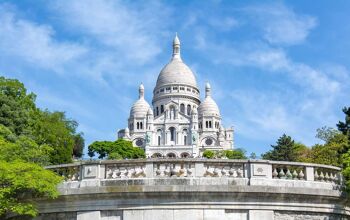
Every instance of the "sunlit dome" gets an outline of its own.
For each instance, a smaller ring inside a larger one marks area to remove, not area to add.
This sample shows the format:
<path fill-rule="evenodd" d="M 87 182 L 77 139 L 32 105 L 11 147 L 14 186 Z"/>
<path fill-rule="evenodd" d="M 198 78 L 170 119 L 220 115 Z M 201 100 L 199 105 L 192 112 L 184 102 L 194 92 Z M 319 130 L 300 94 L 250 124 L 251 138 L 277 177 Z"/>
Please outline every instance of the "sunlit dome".
<path fill-rule="evenodd" d="M 156 85 L 156 89 L 167 85 L 174 84 L 189 85 L 194 87 L 197 88 L 196 78 L 191 70 L 182 60 L 180 54 L 180 41 L 177 35 L 176 35 L 174 40 L 173 43 L 173 55 L 171 60 L 161 71 L 158 77 Z"/>
<path fill-rule="evenodd" d="M 144 98 L 144 87 L 142 83 L 139 87 L 139 99 L 135 102 L 131 108 L 130 113 L 130 117 L 144 117 L 147 115 L 148 111 L 150 108 L 150 106 Z"/>
<path fill-rule="evenodd" d="M 220 117 L 220 112 L 218 106 L 211 96 L 211 87 L 209 83 L 207 83 L 205 88 L 206 92 L 206 96 L 203 102 L 199 105 L 198 110 L 199 116 L 216 116 Z"/>

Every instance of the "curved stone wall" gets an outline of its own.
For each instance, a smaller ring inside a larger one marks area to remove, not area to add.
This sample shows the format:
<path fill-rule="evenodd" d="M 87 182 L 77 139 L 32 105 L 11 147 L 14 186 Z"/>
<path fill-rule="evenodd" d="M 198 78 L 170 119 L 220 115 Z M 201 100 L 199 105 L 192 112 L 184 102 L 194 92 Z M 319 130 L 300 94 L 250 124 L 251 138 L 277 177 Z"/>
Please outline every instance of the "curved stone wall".
<path fill-rule="evenodd" d="M 57 199 L 52 201 L 38 200 L 40 215 L 37 219 L 46 220 L 132 220 L 136 219 L 151 220 L 181 220 L 212 220 L 216 219 L 253 220 L 326 219 L 350 219 L 350 210 L 345 205 L 345 195 L 341 192 L 343 182 L 340 169 L 336 167 L 313 164 L 256 160 L 160 159 L 149 159 L 145 160 L 95 161 L 47 167 L 65 177 L 66 181 L 58 187 L 62 195 Z"/>

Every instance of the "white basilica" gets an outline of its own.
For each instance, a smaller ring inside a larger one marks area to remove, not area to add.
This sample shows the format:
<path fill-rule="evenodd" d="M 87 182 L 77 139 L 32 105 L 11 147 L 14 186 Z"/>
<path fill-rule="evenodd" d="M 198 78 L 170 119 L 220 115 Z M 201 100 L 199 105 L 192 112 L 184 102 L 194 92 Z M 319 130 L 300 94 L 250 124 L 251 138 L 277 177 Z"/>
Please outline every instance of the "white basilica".
<path fill-rule="evenodd" d="M 203 101 L 200 100 L 200 92 L 196 82 L 196 78 L 190 69 L 182 60 L 180 54 L 180 42 L 178 37 L 176 36 L 173 42 L 173 52 L 171 60 L 161 71 L 158 77 L 153 93 L 152 108 L 144 98 L 144 87 L 141 83 L 139 87 L 139 99 L 135 102 L 131 108 L 127 128 L 118 131 L 118 138 L 123 138 L 132 141 L 135 146 L 144 148 L 147 157 L 198 157 L 205 149 L 216 150 L 224 150 L 233 148 L 233 128 L 224 128 L 221 123 L 221 118 L 220 111 L 216 103 L 211 96 L 211 87 L 208 82 L 205 87 L 205 97 Z"/>

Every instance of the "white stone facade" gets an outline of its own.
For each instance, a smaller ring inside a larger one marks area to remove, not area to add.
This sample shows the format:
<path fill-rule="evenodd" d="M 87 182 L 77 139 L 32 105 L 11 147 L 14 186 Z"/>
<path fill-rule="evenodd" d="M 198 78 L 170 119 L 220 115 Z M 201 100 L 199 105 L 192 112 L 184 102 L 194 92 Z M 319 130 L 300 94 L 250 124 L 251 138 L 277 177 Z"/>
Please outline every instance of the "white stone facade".
<path fill-rule="evenodd" d="M 141 83 L 139 90 L 139 98 L 133 105 L 130 111 L 127 128 L 118 131 L 118 138 L 122 138 L 133 141 L 134 146 L 144 148 L 147 157 L 198 157 L 205 149 L 216 150 L 220 150 L 233 149 L 233 128 L 224 128 L 221 123 L 221 118 L 220 111 L 216 103 L 211 96 L 211 85 L 207 83 L 205 89 L 205 98 L 202 102 L 200 99 L 200 92 L 194 74 L 190 69 L 182 60 L 180 54 L 180 42 L 177 35 L 173 42 L 173 53 L 172 58 L 168 64 L 162 69 L 158 77 L 153 93 L 152 106 L 150 106 L 144 97 L 145 88 Z"/>

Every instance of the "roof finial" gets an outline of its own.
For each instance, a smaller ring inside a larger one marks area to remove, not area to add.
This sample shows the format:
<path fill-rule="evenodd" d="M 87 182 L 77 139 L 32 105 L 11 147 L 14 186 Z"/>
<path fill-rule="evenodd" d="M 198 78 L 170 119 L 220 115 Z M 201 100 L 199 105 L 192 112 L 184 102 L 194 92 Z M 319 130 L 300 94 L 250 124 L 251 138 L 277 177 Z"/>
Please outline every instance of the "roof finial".
<path fill-rule="evenodd" d="M 173 41 L 173 59 L 180 59 L 181 61 L 180 50 L 180 41 L 178 37 L 177 33 L 176 31 L 175 37 Z"/>
<path fill-rule="evenodd" d="M 144 98 L 144 87 L 142 83 L 141 83 L 139 87 L 139 99 Z"/>
<path fill-rule="evenodd" d="M 207 82 L 205 88 L 205 97 L 207 97 L 211 96 L 211 87 L 209 83 L 210 82 Z"/>

